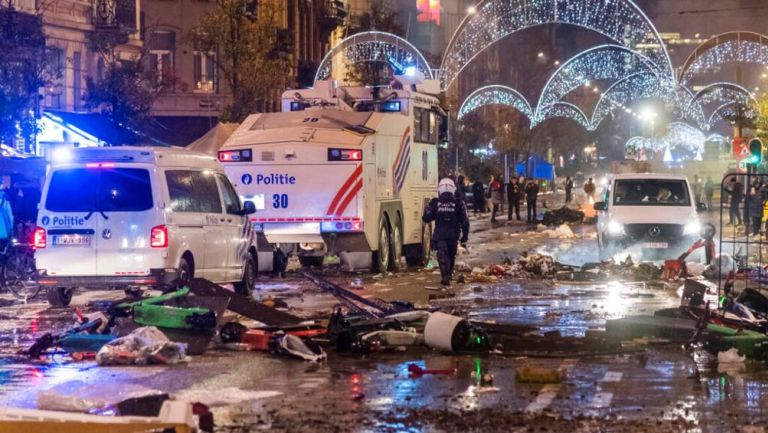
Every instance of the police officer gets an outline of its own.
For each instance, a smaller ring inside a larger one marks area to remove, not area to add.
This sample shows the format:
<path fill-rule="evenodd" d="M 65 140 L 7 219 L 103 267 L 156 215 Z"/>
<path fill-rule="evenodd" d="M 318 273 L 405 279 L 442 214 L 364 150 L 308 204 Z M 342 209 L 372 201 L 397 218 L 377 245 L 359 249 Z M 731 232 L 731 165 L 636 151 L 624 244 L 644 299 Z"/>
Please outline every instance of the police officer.
<path fill-rule="evenodd" d="M 437 255 L 441 276 L 441 284 L 445 286 L 449 285 L 451 281 L 459 239 L 464 247 L 468 239 L 469 222 L 464 202 L 455 196 L 456 187 L 452 179 L 444 178 L 439 182 L 438 189 L 439 197 L 432 199 L 426 208 L 422 219 L 426 224 L 435 221 L 435 228 L 432 240 L 433 249 L 437 251 Z"/>

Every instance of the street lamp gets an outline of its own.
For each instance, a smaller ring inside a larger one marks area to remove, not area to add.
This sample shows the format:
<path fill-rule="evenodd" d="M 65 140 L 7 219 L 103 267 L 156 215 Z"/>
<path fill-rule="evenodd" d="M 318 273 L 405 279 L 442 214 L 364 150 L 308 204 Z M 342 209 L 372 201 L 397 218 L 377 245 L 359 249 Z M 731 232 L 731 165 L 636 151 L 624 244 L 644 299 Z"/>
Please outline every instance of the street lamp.
<path fill-rule="evenodd" d="M 655 122 L 658 115 L 653 109 L 647 107 L 642 109 L 638 117 L 642 121 L 650 122 L 651 128 L 651 139 L 655 138 Z"/>
<path fill-rule="evenodd" d="M 477 12 L 476 7 L 472 5 L 472 6 L 467 7 L 466 11 L 468 15 L 473 15 Z"/>

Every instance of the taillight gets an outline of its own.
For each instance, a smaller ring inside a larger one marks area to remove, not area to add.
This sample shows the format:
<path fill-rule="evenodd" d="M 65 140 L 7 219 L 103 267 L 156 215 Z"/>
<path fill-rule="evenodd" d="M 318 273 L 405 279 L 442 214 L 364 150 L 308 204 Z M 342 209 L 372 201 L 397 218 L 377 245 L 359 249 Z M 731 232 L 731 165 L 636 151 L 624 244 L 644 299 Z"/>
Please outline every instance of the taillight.
<path fill-rule="evenodd" d="M 47 247 L 47 233 L 45 229 L 41 227 L 37 227 L 34 232 L 33 237 L 33 245 L 35 249 L 43 249 Z"/>
<path fill-rule="evenodd" d="M 158 248 L 164 248 L 168 246 L 168 235 L 167 226 L 162 225 L 151 228 L 151 238 L 150 243 L 151 247 Z"/>

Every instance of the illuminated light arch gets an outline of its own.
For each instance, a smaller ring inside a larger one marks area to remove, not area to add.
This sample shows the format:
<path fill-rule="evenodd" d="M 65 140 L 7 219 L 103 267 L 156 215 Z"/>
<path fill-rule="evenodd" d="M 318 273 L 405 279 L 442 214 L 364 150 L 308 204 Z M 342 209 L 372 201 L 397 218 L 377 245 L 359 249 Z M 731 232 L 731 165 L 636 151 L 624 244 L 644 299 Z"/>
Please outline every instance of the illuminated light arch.
<path fill-rule="evenodd" d="M 649 47 L 648 55 L 662 72 L 674 78 L 673 67 L 665 45 L 651 21 L 636 4 L 628 0 L 484 0 L 475 6 L 475 12 L 464 19 L 452 37 L 445 51 L 440 70 L 440 78 L 444 89 L 449 88 L 462 70 L 477 56 L 489 46 L 503 38 L 525 29 L 548 24 L 568 24 L 594 31 L 631 50 L 639 46 Z"/>
<path fill-rule="evenodd" d="M 768 36 L 752 32 L 736 31 L 717 35 L 698 46 L 691 54 L 681 68 L 679 81 L 683 84 L 687 84 L 698 74 L 720 65 L 728 63 L 753 63 L 768 66 Z"/>
<path fill-rule="evenodd" d="M 561 101 L 548 106 L 543 112 L 537 114 L 536 120 L 531 125 L 532 128 L 542 123 L 547 120 L 555 118 L 568 118 L 577 122 L 587 130 L 592 131 L 594 130 L 588 118 L 580 108 L 573 104 L 568 102 Z"/>
<path fill-rule="evenodd" d="M 742 86 L 734 83 L 726 82 L 719 82 L 710 84 L 704 87 L 695 94 L 692 102 L 704 105 L 710 104 L 714 102 L 721 102 L 738 103 L 747 105 L 751 102 L 756 102 L 757 100 L 754 94 Z"/>
<path fill-rule="evenodd" d="M 581 52 L 561 65 L 550 78 L 542 90 L 537 107 L 537 117 L 551 105 L 560 102 L 562 98 L 585 84 L 595 80 L 608 80 L 619 81 L 641 72 L 653 74 L 657 80 L 663 80 L 659 76 L 659 70 L 648 58 L 634 51 L 619 45 L 601 45 Z"/>
<path fill-rule="evenodd" d="M 713 110 L 708 119 L 707 124 L 710 129 L 719 121 L 724 120 L 726 115 L 735 115 L 735 108 L 741 104 L 737 102 L 726 102 Z M 729 109 L 734 109 L 730 112 Z"/>
<path fill-rule="evenodd" d="M 344 39 L 331 49 L 322 60 L 315 75 L 315 81 L 333 78 L 334 68 L 346 63 L 386 61 L 399 67 L 414 66 L 429 79 L 434 79 L 433 75 L 428 62 L 418 49 L 406 40 L 390 33 L 375 31 L 368 31 L 355 34 Z"/>
<path fill-rule="evenodd" d="M 457 120 L 461 120 L 467 114 L 483 106 L 498 105 L 513 107 L 531 119 L 533 118 L 533 110 L 525 97 L 516 90 L 510 87 L 501 85 L 488 85 L 480 88 L 471 93 L 463 102 L 457 114 Z"/>

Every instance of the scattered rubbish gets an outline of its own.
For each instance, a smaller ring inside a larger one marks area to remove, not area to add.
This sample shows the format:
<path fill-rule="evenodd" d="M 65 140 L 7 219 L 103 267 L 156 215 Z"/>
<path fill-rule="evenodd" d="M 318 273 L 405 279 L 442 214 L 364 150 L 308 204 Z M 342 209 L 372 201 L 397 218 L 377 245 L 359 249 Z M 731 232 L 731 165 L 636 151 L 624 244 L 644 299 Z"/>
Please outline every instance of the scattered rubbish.
<path fill-rule="evenodd" d="M 364 284 L 362 278 L 354 278 L 350 283 L 350 288 L 356 290 L 363 290 L 364 288 Z"/>
<path fill-rule="evenodd" d="M 109 389 L 102 387 L 97 387 L 80 380 L 61 383 L 38 393 L 36 403 L 37 408 L 43 410 L 89 413 L 95 412 L 125 400 L 154 395 L 164 395 L 161 391 L 148 388 L 138 385 L 129 383 L 123 384 L 117 389 Z"/>
<path fill-rule="evenodd" d="M 551 368 L 547 367 L 530 365 L 526 364 L 516 368 L 516 381 L 523 383 L 537 383 L 541 384 L 556 383 L 562 382 L 565 378 L 565 371 L 558 368 Z"/>
<path fill-rule="evenodd" d="M 424 335 L 424 339 L 427 346 L 433 349 L 450 352 L 469 351 L 481 351 L 490 350 L 490 345 L 488 337 L 486 333 L 466 320 L 459 317 L 439 312 L 436 312 L 431 314 L 425 325 Z"/>
<path fill-rule="evenodd" d="M 585 215 L 583 211 L 569 208 L 567 206 L 563 206 L 562 208 L 554 210 L 547 210 L 544 214 L 542 220 L 543 224 L 547 226 L 560 226 L 566 223 L 579 223 L 583 222 Z"/>
<path fill-rule="evenodd" d="M 336 297 L 340 302 L 348 308 L 361 314 L 371 317 L 380 317 L 405 311 L 411 310 L 412 306 L 406 305 L 405 303 L 389 302 L 383 301 L 379 299 L 371 299 L 363 297 L 339 286 L 306 270 L 302 270 L 300 273 L 320 288 Z"/>
<path fill-rule="evenodd" d="M 730 350 L 719 352 L 717 355 L 717 359 L 719 364 L 723 364 L 742 363 L 746 360 L 746 356 L 739 355 L 739 351 L 735 348 L 728 349 Z"/>
<path fill-rule="evenodd" d="M 189 288 L 192 293 L 198 296 L 213 297 L 223 297 L 229 300 L 227 307 L 229 310 L 270 326 L 276 326 L 302 323 L 304 319 L 266 306 L 247 297 L 233 292 L 207 280 L 199 278 L 193 278 L 190 282 Z"/>
<path fill-rule="evenodd" d="M 157 327 L 143 327 L 137 329 L 130 334 L 116 339 L 102 347 L 96 355 L 96 360 L 99 365 L 135 365 L 158 364 L 175 364 L 187 361 L 184 344 L 171 342 Z"/>
<path fill-rule="evenodd" d="M 457 375 L 457 368 L 449 369 L 425 369 L 416 364 L 408 364 L 408 370 L 411 376 L 415 377 L 419 377 L 425 375 Z"/>
<path fill-rule="evenodd" d="M 293 335 L 283 335 L 276 338 L 271 341 L 272 346 L 270 351 L 277 353 L 287 355 L 296 358 L 311 362 L 321 362 L 327 358 L 325 351 L 317 344 L 309 340 L 305 340 Z"/>
<path fill-rule="evenodd" d="M 0 431 L 5 433 L 52 432 L 107 432 L 163 431 L 192 432 L 199 430 L 212 431 L 213 423 L 209 412 L 208 417 L 204 417 L 198 412 L 201 423 L 196 425 L 194 421 L 195 409 L 208 411 L 203 405 L 196 406 L 186 402 L 167 400 L 162 402 L 160 409 L 155 416 L 107 416 L 34 409 L 0 408 Z M 207 426 L 203 426 L 203 418 L 210 420 Z"/>
<path fill-rule="evenodd" d="M 546 230 L 541 233 L 546 235 L 552 239 L 572 239 L 576 236 L 571 229 L 567 224 L 563 224 L 552 230 Z"/>

